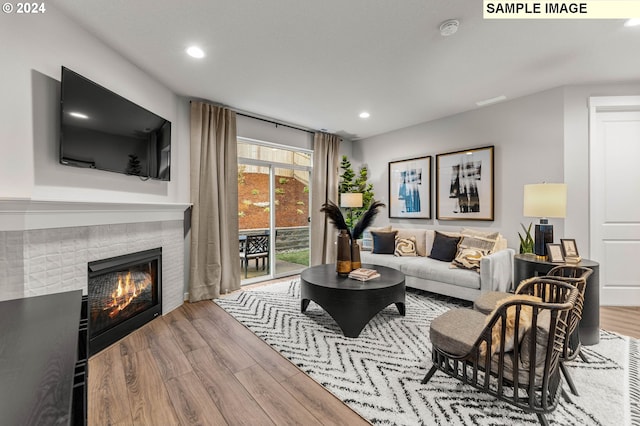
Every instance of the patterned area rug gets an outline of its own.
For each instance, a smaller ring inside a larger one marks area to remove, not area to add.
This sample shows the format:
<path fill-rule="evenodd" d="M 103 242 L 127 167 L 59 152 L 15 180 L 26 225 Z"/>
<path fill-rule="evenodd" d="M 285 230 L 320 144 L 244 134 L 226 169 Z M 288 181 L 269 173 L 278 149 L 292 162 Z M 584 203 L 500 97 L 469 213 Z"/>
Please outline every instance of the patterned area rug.
<path fill-rule="evenodd" d="M 539 424 L 536 417 L 497 400 L 438 372 L 425 386 L 420 383 L 431 365 L 430 356 L 429 325 L 432 319 L 453 307 L 464 306 L 465 302 L 419 291 L 406 291 L 406 317 L 401 317 L 394 305 L 389 306 L 371 320 L 357 339 L 344 337 L 336 322 L 320 307 L 312 301 L 304 315 L 300 313 L 299 285 L 297 280 L 264 286 L 214 300 L 225 310 L 314 379 L 373 424 L 390 425 L 488 425 Z M 570 425 L 618 425 L 640 424 L 638 408 L 638 340 L 601 330 L 601 343 L 583 349 L 590 363 L 577 361 L 568 365 L 581 396 L 571 396 L 571 402 L 562 399 L 555 412 L 547 416 L 551 424 Z"/>

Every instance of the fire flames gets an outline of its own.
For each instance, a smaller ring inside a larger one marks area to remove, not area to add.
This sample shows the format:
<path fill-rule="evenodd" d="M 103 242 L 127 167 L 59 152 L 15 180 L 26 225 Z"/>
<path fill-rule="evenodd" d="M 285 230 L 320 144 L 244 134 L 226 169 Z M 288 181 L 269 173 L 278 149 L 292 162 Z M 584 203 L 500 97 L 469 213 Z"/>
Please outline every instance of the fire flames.
<path fill-rule="evenodd" d="M 145 274 L 145 278 L 136 282 L 136 280 L 131 277 L 131 272 L 127 272 L 126 276 L 120 275 L 118 277 L 118 285 L 111 295 L 113 301 L 103 310 L 111 310 L 108 314 L 110 318 L 114 318 L 117 314 L 123 310 L 151 284 L 151 278 Z"/>

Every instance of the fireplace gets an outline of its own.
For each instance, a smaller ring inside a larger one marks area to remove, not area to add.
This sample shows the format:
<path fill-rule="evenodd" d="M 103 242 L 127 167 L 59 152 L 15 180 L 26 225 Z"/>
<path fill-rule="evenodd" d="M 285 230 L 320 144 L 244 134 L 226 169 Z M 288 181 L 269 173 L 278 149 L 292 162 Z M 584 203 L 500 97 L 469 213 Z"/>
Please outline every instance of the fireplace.
<path fill-rule="evenodd" d="M 151 320 L 162 313 L 161 292 L 162 248 L 157 248 L 149 250 L 101 260 L 90 262 L 88 266 L 89 331 L 89 353 L 93 355 Z"/>

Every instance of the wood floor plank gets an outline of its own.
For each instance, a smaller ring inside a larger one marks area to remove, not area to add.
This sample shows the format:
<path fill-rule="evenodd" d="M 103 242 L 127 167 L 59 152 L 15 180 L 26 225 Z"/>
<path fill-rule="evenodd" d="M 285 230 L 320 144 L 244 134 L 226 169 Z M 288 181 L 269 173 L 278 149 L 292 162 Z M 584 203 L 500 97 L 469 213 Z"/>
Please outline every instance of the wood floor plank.
<path fill-rule="evenodd" d="M 349 408 L 339 399 L 327 391 L 319 384 L 302 372 L 281 383 L 281 385 L 324 425 L 342 425 L 347 426 L 368 425 L 371 424 Z"/>
<path fill-rule="evenodd" d="M 162 319 L 167 323 L 173 334 L 174 338 L 183 352 L 187 353 L 196 349 L 207 347 L 207 344 L 183 313 L 178 309 L 173 311 Z"/>
<path fill-rule="evenodd" d="M 223 363 L 233 372 L 239 371 L 247 368 L 255 364 L 256 360 L 246 353 L 246 352 L 235 340 L 227 338 L 224 332 L 210 319 L 196 319 L 192 321 L 195 328 L 207 343 L 212 350 L 221 358 Z"/>
<path fill-rule="evenodd" d="M 144 326 L 146 327 L 146 335 L 149 342 L 149 349 L 155 358 L 156 363 L 162 376 L 165 381 L 182 375 L 192 371 L 191 365 L 186 358 L 183 351 L 180 347 L 169 327 L 161 317 Z"/>
<path fill-rule="evenodd" d="M 157 368 L 153 355 L 150 350 L 146 349 L 124 356 L 123 359 L 126 382 L 126 389 L 128 393 L 132 416 L 132 422 L 136 425 L 178 425 L 179 423 L 161 375 Z"/>
<path fill-rule="evenodd" d="M 228 423 L 234 425 L 273 425 L 272 421 L 224 363 L 215 357 L 210 348 L 202 348 L 191 352 L 187 354 L 196 375 Z"/>
<path fill-rule="evenodd" d="M 299 402 L 283 387 L 277 382 L 263 369 L 259 365 L 255 365 L 250 368 L 246 369 L 235 374 L 238 379 L 263 409 L 277 425 L 285 424 L 290 425 L 321 425 L 321 423 Z"/>
<path fill-rule="evenodd" d="M 125 356 L 139 351 L 144 350 L 149 348 L 149 342 L 147 336 L 146 325 L 133 332 L 128 335 L 123 339 L 118 342 L 119 347 L 121 356 Z"/>
<path fill-rule="evenodd" d="M 167 381 L 167 389 L 177 415 L 181 426 L 192 425 L 200 425 L 223 426 L 228 424 L 221 413 L 214 404 L 202 384 L 193 372 L 181 376 L 173 378 Z"/>
<path fill-rule="evenodd" d="M 200 319 L 208 317 L 208 308 L 214 303 L 210 300 L 205 300 L 201 301 L 192 303 L 186 302 L 179 308 L 184 315 L 190 320 Z"/>
<path fill-rule="evenodd" d="M 89 379 L 88 400 L 92 402 L 88 406 L 88 425 L 120 425 L 131 424 L 131 412 L 126 390 L 126 384 L 124 370 L 118 346 L 112 346 L 105 349 L 91 359 L 89 367 Z"/>

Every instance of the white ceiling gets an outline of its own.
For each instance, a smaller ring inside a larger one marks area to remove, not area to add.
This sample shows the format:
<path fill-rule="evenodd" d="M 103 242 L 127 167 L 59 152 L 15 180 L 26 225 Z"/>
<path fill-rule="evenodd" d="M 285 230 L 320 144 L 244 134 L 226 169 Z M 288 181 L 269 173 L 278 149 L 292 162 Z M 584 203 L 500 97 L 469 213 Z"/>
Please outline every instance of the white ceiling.
<path fill-rule="evenodd" d="M 506 95 L 509 99 L 567 84 L 637 81 L 640 77 L 640 27 L 623 27 L 624 20 L 483 20 L 480 0 L 142 0 L 54 0 L 57 7 L 124 56 L 180 95 L 207 99 L 245 111 L 313 129 L 323 129 L 353 139 L 359 139 L 476 108 L 475 101 Z M 460 30 L 451 37 L 441 37 L 438 29 L 441 22 L 453 18 L 460 20 Z M 192 43 L 205 49 L 206 58 L 199 60 L 189 57 L 183 52 Z M 357 116 L 364 109 L 372 114 L 366 121 Z"/>

